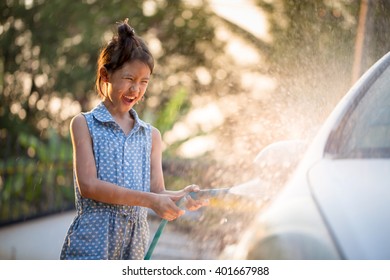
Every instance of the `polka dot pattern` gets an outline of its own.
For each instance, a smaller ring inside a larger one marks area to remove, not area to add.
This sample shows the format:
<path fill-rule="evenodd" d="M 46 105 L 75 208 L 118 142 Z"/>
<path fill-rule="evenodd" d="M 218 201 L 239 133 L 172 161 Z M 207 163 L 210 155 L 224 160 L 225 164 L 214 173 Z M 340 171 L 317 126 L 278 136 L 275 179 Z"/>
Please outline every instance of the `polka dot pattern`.
<path fill-rule="evenodd" d="M 66 236 L 61 253 L 60 259 L 143 259 L 149 239 L 149 228 L 147 220 L 147 209 L 139 206 L 127 206 L 107 204 L 81 197 L 76 179 L 74 179 L 77 215 L 71 225 Z M 130 189 L 146 192 L 150 191 L 151 126 L 140 120 L 134 108 L 129 112 L 135 120 L 134 129 L 126 136 L 104 105 L 101 103 L 90 112 L 84 113 L 92 140 L 98 178 Z"/>

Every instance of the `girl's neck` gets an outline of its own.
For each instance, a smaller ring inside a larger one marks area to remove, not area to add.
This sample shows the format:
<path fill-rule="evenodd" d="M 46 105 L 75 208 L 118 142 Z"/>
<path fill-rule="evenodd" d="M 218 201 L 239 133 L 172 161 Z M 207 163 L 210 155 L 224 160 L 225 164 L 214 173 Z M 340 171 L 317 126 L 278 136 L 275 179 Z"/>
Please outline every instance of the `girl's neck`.
<path fill-rule="evenodd" d="M 108 100 L 104 100 L 103 102 L 115 121 L 121 128 L 126 135 L 130 132 L 133 127 L 135 122 L 133 116 L 129 113 L 131 112 L 127 111 L 123 112 L 119 110 Z"/>
<path fill-rule="evenodd" d="M 102 101 L 103 102 L 105 106 L 112 116 L 116 119 L 128 119 L 129 117 L 132 118 L 132 117 L 129 112 L 130 111 L 123 111 L 123 108 L 122 110 L 118 107 L 113 104 L 110 100 L 106 99 Z"/>

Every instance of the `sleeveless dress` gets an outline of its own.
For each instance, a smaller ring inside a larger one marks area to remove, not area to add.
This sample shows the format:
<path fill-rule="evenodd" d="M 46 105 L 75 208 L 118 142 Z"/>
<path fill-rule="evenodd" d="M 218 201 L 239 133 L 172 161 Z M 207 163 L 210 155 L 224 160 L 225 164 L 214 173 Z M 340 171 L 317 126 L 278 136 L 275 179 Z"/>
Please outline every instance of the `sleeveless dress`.
<path fill-rule="evenodd" d="M 77 214 L 69 228 L 59 259 L 143 259 L 149 240 L 149 226 L 147 220 L 147 209 L 139 206 L 127 206 L 107 204 L 81 197 L 76 179 L 74 179 L 75 199 Z M 139 119 L 136 110 L 132 109 L 128 112 L 134 117 L 135 125 L 127 136 L 115 121 L 102 102 L 89 113 L 84 113 L 92 140 L 97 173 L 99 179 L 133 190 L 150 192 L 150 159 L 152 143 L 151 126 Z"/>

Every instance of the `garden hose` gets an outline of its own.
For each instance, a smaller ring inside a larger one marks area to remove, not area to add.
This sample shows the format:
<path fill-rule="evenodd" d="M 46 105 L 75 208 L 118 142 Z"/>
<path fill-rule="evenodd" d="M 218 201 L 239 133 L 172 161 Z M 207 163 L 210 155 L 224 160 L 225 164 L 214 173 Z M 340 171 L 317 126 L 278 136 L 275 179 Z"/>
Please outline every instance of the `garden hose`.
<path fill-rule="evenodd" d="M 201 199 L 205 199 L 217 197 L 222 196 L 228 194 L 230 189 L 228 188 L 223 188 L 221 189 L 211 189 L 201 190 L 197 192 L 191 192 L 188 194 L 192 197 L 191 198 L 196 200 Z M 163 231 L 165 227 L 168 222 L 168 220 L 164 219 L 162 219 L 150 245 L 148 250 L 144 258 L 144 260 L 150 260 L 154 250 Z M 184 197 L 177 202 L 177 204 L 179 208 L 183 207 Z"/>

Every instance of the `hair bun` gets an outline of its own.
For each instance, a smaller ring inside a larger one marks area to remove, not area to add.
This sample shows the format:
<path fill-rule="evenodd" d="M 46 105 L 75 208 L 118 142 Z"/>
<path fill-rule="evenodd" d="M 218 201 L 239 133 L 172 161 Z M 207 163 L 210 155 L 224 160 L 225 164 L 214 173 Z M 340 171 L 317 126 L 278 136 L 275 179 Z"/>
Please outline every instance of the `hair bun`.
<path fill-rule="evenodd" d="M 121 40 L 122 40 L 129 37 L 134 37 L 135 35 L 135 31 L 128 23 L 128 18 L 127 18 L 122 22 L 118 23 L 118 35 Z"/>

